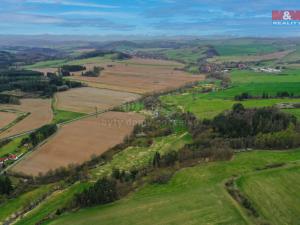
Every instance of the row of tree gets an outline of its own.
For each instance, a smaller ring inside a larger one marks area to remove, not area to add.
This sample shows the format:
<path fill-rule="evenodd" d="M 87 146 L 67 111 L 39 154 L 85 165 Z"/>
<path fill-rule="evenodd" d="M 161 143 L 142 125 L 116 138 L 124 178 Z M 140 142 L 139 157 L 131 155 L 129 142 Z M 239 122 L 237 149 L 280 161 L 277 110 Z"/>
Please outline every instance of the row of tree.
<path fill-rule="evenodd" d="M 240 94 L 235 96 L 234 99 L 237 101 L 241 101 L 249 99 L 254 99 L 252 98 L 258 99 L 263 98 L 261 99 L 276 98 L 291 98 L 296 97 L 293 92 L 283 91 L 279 91 L 281 92 L 277 92 L 275 96 L 273 94 L 273 96 L 266 92 L 263 92 L 261 96 L 253 96 L 247 92 L 244 92 Z"/>
<path fill-rule="evenodd" d="M 29 135 L 29 137 L 23 139 L 20 144 L 23 145 L 27 144 L 28 145 L 32 145 L 33 147 L 37 145 L 42 142 L 42 141 L 46 139 L 57 131 L 57 127 L 56 124 L 47 124 L 49 125 L 45 125 L 35 131 Z"/>

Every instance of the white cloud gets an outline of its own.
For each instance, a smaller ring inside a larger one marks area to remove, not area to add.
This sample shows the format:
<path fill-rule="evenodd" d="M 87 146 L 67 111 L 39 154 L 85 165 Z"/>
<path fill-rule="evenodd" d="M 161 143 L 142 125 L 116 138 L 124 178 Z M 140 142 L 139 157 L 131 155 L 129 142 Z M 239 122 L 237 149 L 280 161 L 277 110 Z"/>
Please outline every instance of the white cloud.
<path fill-rule="evenodd" d="M 124 18 L 135 18 L 138 16 L 133 14 L 128 13 L 114 12 L 106 12 L 88 11 L 67 11 L 59 14 L 62 15 L 67 15 L 84 16 L 96 16 L 107 17 Z"/>
<path fill-rule="evenodd" d="M 95 3 L 81 2 L 72 1 L 64 0 L 26 0 L 27 3 L 31 3 L 46 4 L 54 4 L 70 6 L 88 7 L 93 8 L 118 8 L 118 6 L 109 5 L 105 4 L 99 4 Z"/>
<path fill-rule="evenodd" d="M 63 19 L 55 17 L 44 15 L 29 14 L 17 13 L 12 14 L 10 13 L 3 13 L 1 14 L 0 15 L 0 19 L 1 23 L 15 23 L 24 24 L 28 23 L 35 24 L 58 24 L 63 22 Z"/>

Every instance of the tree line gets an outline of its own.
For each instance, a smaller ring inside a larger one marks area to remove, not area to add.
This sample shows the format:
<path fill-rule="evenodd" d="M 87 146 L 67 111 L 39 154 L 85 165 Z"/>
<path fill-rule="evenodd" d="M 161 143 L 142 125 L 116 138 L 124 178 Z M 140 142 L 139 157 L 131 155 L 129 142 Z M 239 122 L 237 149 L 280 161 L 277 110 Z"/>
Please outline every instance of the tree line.
<path fill-rule="evenodd" d="M 55 75 L 57 74 L 52 73 L 48 73 L 46 77 L 44 74 L 39 72 L 28 70 L 5 70 L 0 72 L 0 92 L 7 91 L 15 90 L 17 89 L 26 92 L 40 94 L 41 96 L 50 97 L 56 92 L 61 90 L 65 90 L 65 88 L 69 88 L 78 87 L 82 86 L 81 82 L 65 80 L 60 76 Z M 12 96 L 4 95 L 0 95 L 0 101 L 4 103 L 8 103 L 13 102 L 13 103 L 18 102 L 16 98 Z"/>

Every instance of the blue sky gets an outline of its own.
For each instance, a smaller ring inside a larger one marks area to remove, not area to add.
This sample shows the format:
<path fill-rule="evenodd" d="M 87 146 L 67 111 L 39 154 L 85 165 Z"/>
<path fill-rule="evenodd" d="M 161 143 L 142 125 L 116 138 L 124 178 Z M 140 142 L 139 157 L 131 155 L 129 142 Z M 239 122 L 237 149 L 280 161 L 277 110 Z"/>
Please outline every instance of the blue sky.
<path fill-rule="evenodd" d="M 300 10 L 300 0 L 294 0 L 204 0 L 112 0 L 0 0 L 0 34 L 56 34 L 89 35 L 167 35 L 171 36 L 182 35 L 195 35 L 204 36 L 225 35 L 248 36 L 300 36 L 300 26 L 278 26 L 272 25 L 271 16 L 272 10 L 285 9 Z"/>

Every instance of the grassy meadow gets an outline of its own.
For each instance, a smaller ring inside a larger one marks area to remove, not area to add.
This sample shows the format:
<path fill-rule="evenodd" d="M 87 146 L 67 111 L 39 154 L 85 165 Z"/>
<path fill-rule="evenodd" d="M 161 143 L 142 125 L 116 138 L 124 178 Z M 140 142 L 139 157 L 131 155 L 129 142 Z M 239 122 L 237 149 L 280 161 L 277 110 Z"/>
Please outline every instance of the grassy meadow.
<path fill-rule="evenodd" d="M 23 208 L 27 206 L 31 203 L 38 200 L 38 199 L 49 192 L 53 186 L 54 185 L 44 185 L 37 188 L 27 192 L 15 198 L 9 200 L 0 205 L 1 208 L 0 213 L 0 224 L 11 215 L 16 212 L 23 209 Z"/>
<path fill-rule="evenodd" d="M 237 181 L 239 187 L 242 191 L 253 204 L 263 218 L 264 219 L 275 225 L 290 224 L 299 224 L 300 218 L 300 194 L 299 190 L 300 186 L 300 171 L 299 160 L 296 164 L 289 167 L 285 167 L 277 169 L 263 171 L 249 175 L 243 176 Z"/>
<path fill-rule="evenodd" d="M 279 92 L 287 91 L 287 92 L 292 93 L 296 96 L 300 96 L 300 70 L 287 70 L 277 74 L 263 73 L 245 70 L 247 71 L 236 70 L 231 72 L 232 85 L 230 88 L 207 93 L 195 93 L 191 92 L 180 94 L 173 94 L 162 96 L 161 99 L 164 104 L 169 107 L 174 107 L 182 111 L 189 111 L 195 114 L 200 118 L 212 118 L 223 111 L 231 108 L 233 104 L 238 103 L 234 99 L 235 96 L 240 94 L 246 92 L 253 96 L 262 96 L 263 93 L 268 93 L 269 96 L 275 96 Z M 272 106 L 279 103 L 300 103 L 300 98 L 270 98 L 268 99 L 253 99 L 241 101 L 241 103 L 250 108 L 257 107 Z M 297 116 L 297 110 L 288 110 Z"/>
<path fill-rule="evenodd" d="M 167 184 L 159 185 L 147 185 L 136 192 L 116 202 L 107 205 L 83 209 L 75 213 L 69 213 L 62 216 L 55 220 L 48 223 L 52 225 L 61 224 L 68 225 L 99 224 L 103 225 L 107 224 L 111 225 L 116 224 L 188 224 L 220 224 L 228 224 L 232 225 L 253 224 L 252 220 L 244 211 L 230 196 L 226 191 L 224 186 L 224 182 L 231 177 L 235 175 L 241 175 L 255 172 L 257 169 L 273 163 L 285 162 L 287 164 L 293 163 L 300 160 L 300 149 L 292 151 L 256 151 L 236 154 L 234 158 L 230 161 L 206 163 L 201 163 L 197 166 L 180 170 L 173 177 Z M 299 210 L 298 199 L 294 198 L 293 203 Z M 286 211 L 280 216 L 289 218 L 290 213 Z M 299 181 L 294 185 L 294 190 L 299 190 Z"/>
<path fill-rule="evenodd" d="M 32 210 L 28 213 L 21 219 L 17 221 L 18 222 L 14 224 L 21 225 L 30 225 L 35 224 L 42 220 L 45 217 L 51 214 L 51 213 L 55 213 L 57 209 L 59 209 L 71 202 L 73 198 L 74 194 L 82 192 L 85 188 L 86 188 L 91 184 L 85 183 L 76 183 L 65 189 L 57 191 L 53 193 L 37 207 Z"/>
<path fill-rule="evenodd" d="M 253 43 L 245 43 L 241 45 L 239 44 L 220 44 L 215 45 L 215 48 L 220 55 L 223 56 L 235 56 L 248 55 L 265 54 L 273 52 L 280 50 L 280 47 L 273 44 Z"/>
<path fill-rule="evenodd" d="M 81 113 L 68 111 L 55 109 L 53 113 L 53 120 L 52 122 L 56 124 L 66 122 L 83 116 L 87 114 Z"/>

